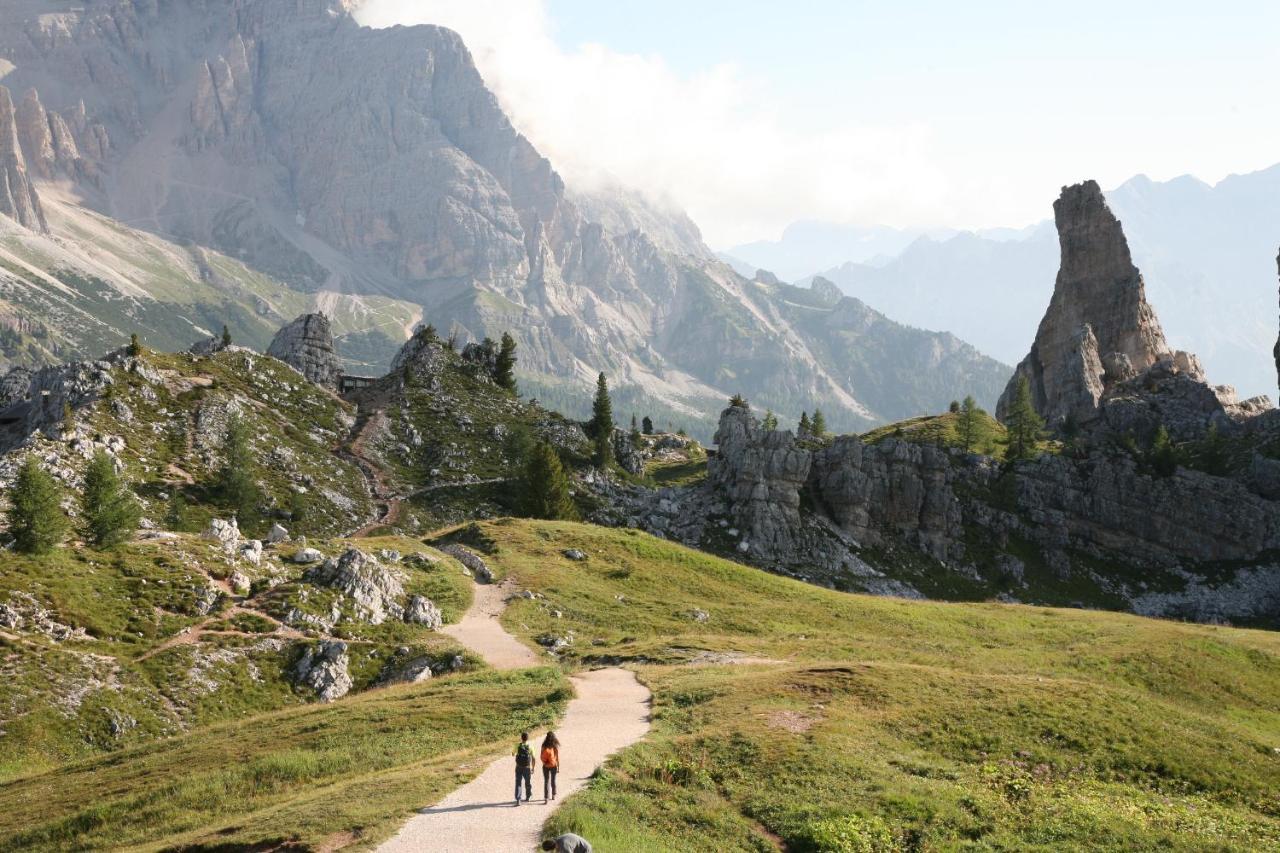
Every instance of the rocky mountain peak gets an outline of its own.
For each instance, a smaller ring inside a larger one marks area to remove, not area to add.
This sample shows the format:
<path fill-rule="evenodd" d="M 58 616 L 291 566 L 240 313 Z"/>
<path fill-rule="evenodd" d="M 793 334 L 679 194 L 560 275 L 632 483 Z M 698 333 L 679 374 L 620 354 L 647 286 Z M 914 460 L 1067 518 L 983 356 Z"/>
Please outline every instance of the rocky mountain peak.
<path fill-rule="evenodd" d="M 1071 420 L 1081 424 L 1093 418 L 1106 387 L 1139 374 L 1171 354 L 1153 309 L 1147 301 L 1142 275 L 1133 263 L 1121 224 L 1111 211 L 1096 181 L 1065 187 L 1053 207 L 1061 251 L 1061 263 L 1050 305 L 1040 324 L 1029 355 L 1019 365 L 996 409 L 1003 418 L 1021 377 L 1028 378 L 1037 409 L 1052 427 Z"/>
<path fill-rule="evenodd" d="M 331 389 L 337 389 L 341 372 L 340 361 L 336 352 L 329 318 L 322 313 L 308 313 L 300 316 L 279 330 L 269 346 L 267 353 L 293 367 L 314 384 Z"/>
<path fill-rule="evenodd" d="M 0 85 L 0 214 L 8 216 L 29 229 L 44 232 L 48 229 L 40 199 L 29 178 L 25 159 L 19 137 L 17 114 L 10 90 Z"/>

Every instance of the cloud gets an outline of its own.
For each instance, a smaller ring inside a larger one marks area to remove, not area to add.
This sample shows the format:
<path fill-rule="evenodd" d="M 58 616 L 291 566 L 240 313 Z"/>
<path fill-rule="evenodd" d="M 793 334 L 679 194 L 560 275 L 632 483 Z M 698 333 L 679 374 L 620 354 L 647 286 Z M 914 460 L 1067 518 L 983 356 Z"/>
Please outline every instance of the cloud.
<path fill-rule="evenodd" d="M 471 50 L 482 74 L 516 125 L 553 163 L 571 186 L 588 187 L 606 176 L 682 206 L 698 222 L 710 244 L 721 247 L 779 233 L 786 224 L 801 218 L 904 225 L 934 223 L 969 213 L 958 206 L 964 196 L 946 180 L 931 127 L 925 121 L 888 127 L 850 123 L 819 132 L 787 124 L 742 68 L 719 64 L 688 75 L 677 74 L 660 56 L 621 53 L 593 43 L 565 51 L 552 37 L 552 23 L 542 0 L 365 0 L 356 17 L 367 26 L 432 23 L 458 30 Z"/>

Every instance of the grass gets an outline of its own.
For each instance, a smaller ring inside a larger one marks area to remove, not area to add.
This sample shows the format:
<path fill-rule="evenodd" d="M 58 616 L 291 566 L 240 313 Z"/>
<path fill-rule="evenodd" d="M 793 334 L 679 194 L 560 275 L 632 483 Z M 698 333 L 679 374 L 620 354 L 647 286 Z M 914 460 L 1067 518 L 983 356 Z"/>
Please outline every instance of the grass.
<path fill-rule="evenodd" d="M 564 667 L 619 663 L 633 667 L 654 693 L 653 729 L 645 741 L 614 758 L 551 819 L 546 832 L 578 831 L 604 851 L 791 851 L 1011 849 L 1258 850 L 1280 846 L 1280 636 L 1272 633 L 1151 620 L 1120 614 L 986 603 L 948 604 L 851 595 L 795 582 L 630 531 L 570 523 L 498 519 L 450 532 L 483 551 L 495 572 L 544 597 L 514 599 L 503 619 L 507 629 L 530 642 L 547 635 L 572 637 Z M 473 775 L 508 733 L 556 719 L 569 693 L 560 669 L 543 668 L 514 673 L 470 672 L 356 695 L 327 706 L 303 705 L 237 715 L 168 737 L 70 761 L 0 785 L 0 849 L 59 849 L 86 847 L 229 849 L 290 844 L 301 849 L 373 844 L 408 814 Z M 386 649 L 396 638 L 369 628 L 373 644 Z M 412 539 L 366 542 L 406 550 Z M 562 553 L 579 548 L 588 559 L 574 562 Z"/>
<path fill-rule="evenodd" d="M 491 562 L 546 599 L 515 602 L 504 620 L 511 631 L 529 637 L 574 632 L 570 662 L 631 661 L 655 692 L 655 730 L 645 743 L 628 751 L 553 820 L 553 830 L 576 829 L 609 850 L 773 850 L 777 838 L 793 851 L 878 849 L 876 839 L 891 838 L 891 849 L 948 849 L 965 846 L 999 849 L 1263 849 L 1280 843 L 1280 636 L 1269 633 L 1155 621 L 1125 615 L 1008 605 L 917 602 L 846 595 L 779 578 L 631 532 L 559 523 L 501 521 L 480 525 L 493 544 Z M 568 561 L 559 552 L 573 546 L 589 554 L 586 562 Z M 771 658 L 779 663 L 725 665 L 735 658 Z M 708 612 L 706 622 L 692 619 L 693 608 Z M 830 846 L 844 832 L 850 846 Z"/>
<path fill-rule="evenodd" d="M 890 437 L 913 442 L 960 448 L 965 446 L 960 429 L 961 416 L 957 413 L 949 412 L 943 414 L 921 416 L 882 426 L 864 433 L 861 437 L 866 444 L 874 444 Z M 1000 461 L 1005 459 L 1006 428 L 1001 423 L 984 411 L 979 410 L 973 443 L 969 449 Z M 1061 450 L 1060 443 L 1048 440 L 1038 442 L 1038 453 L 1055 453 Z"/>
<path fill-rule="evenodd" d="M 336 704 L 295 708 L 224 724 L 107 757 L 68 765 L 38 776 L 0 786 L 0 849 L 262 849 L 287 844 L 310 850 L 343 832 L 368 841 L 387 836 L 402 819 L 468 779 L 511 732 L 548 724 L 560 715 L 571 690 L 558 669 L 543 668 L 510 673 L 481 672 L 366 693 Z"/>

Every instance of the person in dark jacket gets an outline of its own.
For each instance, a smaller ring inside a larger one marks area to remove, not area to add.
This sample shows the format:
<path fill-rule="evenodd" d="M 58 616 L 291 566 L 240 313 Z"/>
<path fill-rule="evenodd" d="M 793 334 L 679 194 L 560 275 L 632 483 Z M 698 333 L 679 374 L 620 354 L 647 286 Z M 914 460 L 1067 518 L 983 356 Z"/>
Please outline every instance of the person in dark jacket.
<path fill-rule="evenodd" d="M 525 788 L 524 800 L 529 802 L 532 792 L 532 773 L 535 762 L 534 754 L 528 740 L 528 732 L 522 732 L 521 741 L 515 751 L 515 806 L 519 805 L 521 801 L 520 791 L 522 780 Z"/>
<path fill-rule="evenodd" d="M 592 845 L 582 837 L 572 833 L 566 833 L 554 839 L 547 840 L 542 843 L 542 851 L 556 851 L 556 853 L 592 853 Z"/>

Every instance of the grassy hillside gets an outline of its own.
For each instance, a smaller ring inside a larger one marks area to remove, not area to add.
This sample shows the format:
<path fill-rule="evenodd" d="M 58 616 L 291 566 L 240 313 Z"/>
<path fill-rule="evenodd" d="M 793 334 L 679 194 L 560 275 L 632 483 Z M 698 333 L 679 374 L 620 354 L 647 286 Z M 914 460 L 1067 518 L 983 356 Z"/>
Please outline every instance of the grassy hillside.
<path fill-rule="evenodd" d="M 561 662 L 568 669 L 610 661 L 634 667 L 654 692 L 654 729 L 645 742 L 623 753 L 552 820 L 550 829 L 581 831 L 603 851 L 810 851 L 979 849 L 1269 849 L 1280 841 L 1280 636 L 1271 633 L 1155 621 L 1115 614 L 992 604 L 942 604 L 850 595 L 780 578 L 640 534 L 585 525 L 501 519 L 447 532 L 488 553 L 490 565 L 543 598 L 515 598 L 503 620 L 510 631 L 534 643 L 570 640 Z M 180 735 L 10 779 L 0 790 L 0 846 L 35 849 L 120 845 L 231 849 L 289 841 L 301 850 L 367 846 L 476 770 L 520 727 L 548 722 L 560 712 L 568 693 L 559 670 L 546 668 L 516 674 L 464 673 L 348 697 L 330 706 L 295 706 L 190 729 Z M 562 552 L 580 548 L 588 559 L 573 561 Z"/>
<path fill-rule="evenodd" d="M 768 575 L 631 532 L 558 524 L 495 522 L 481 526 L 498 566 L 547 598 L 517 601 L 505 619 L 510 630 L 532 638 L 573 635 L 569 661 L 631 660 L 655 692 L 655 731 L 645 744 L 630 751 L 555 820 L 556 828 L 578 828 L 609 850 L 773 850 L 776 837 L 794 850 L 935 849 L 974 845 L 1002 848 L 1263 849 L 1280 841 L 1280 638 L 1275 634 L 1155 621 L 1113 614 L 990 604 L 956 605 L 843 595 Z M 569 561 L 560 551 L 573 546 L 588 553 L 587 562 Z M 865 844 L 823 841 L 843 833 Z"/>
<path fill-rule="evenodd" d="M 469 669 L 478 663 L 450 638 L 397 620 L 374 625 L 360 619 L 347 600 L 336 602 L 341 617 L 329 631 L 305 620 L 307 615 L 329 614 L 335 606 L 335 591 L 302 580 L 307 567 L 294 564 L 295 542 L 267 548 L 258 566 L 228 555 L 215 543 L 191 536 L 181 536 L 101 551 L 67 546 L 42 559 L 7 555 L 0 573 L 0 602 L 25 614 L 21 625 L 0 630 L 0 780 L 16 791 L 26 788 L 22 780 L 63 764 L 120 752 L 161 738 L 194 732 L 209 725 L 315 700 L 314 694 L 293 686 L 286 673 L 303 648 L 317 638 L 328 636 L 346 640 L 351 650 L 351 675 L 357 692 L 378 683 L 401 662 L 422 657 L 445 662 L 462 653 Z M 455 562 L 411 539 L 385 537 L 356 543 L 370 554 L 386 548 L 424 557 L 400 561 L 406 595 L 423 594 L 438 605 L 446 622 L 455 621 L 471 602 L 471 585 Z M 325 554 L 340 554 L 350 543 L 345 540 L 313 540 L 310 545 Z M 39 626 L 35 606 L 69 633 Z M 234 589 L 233 574 L 242 575 L 250 589 Z"/>

